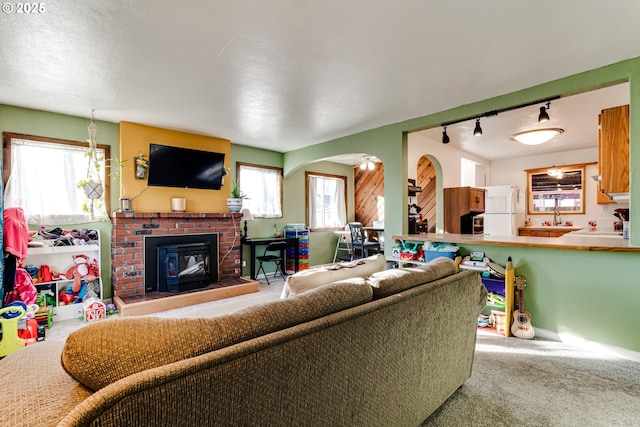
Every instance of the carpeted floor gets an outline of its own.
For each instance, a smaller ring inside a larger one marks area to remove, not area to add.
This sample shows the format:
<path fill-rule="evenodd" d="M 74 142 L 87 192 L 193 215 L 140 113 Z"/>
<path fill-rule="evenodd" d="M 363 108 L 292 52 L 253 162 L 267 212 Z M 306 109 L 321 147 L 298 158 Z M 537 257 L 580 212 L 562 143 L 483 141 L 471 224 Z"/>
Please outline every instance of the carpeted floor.
<path fill-rule="evenodd" d="M 472 377 L 446 402 L 421 425 L 425 426 L 640 426 L 640 363 L 620 358 L 602 350 L 594 350 L 538 338 L 531 340 L 508 338 L 481 330 L 478 336 Z M 284 283 L 282 279 L 271 280 L 271 286 L 260 281 L 260 292 L 154 314 L 160 317 L 213 317 L 236 311 L 251 305 L 278 299 Z M 81 321 L 55 322 L 46 339 L 61 338 L 84 325 Z"/>
<path fill-rule="evenodd" d="M 569 345 L 560 342 L 538 339 L 528 340 L 504 337 L 479 330 L 472 376 L 453 396 L 425 421 L 424 426 L 640 426 L 640 364 L 608 353 Z"/>

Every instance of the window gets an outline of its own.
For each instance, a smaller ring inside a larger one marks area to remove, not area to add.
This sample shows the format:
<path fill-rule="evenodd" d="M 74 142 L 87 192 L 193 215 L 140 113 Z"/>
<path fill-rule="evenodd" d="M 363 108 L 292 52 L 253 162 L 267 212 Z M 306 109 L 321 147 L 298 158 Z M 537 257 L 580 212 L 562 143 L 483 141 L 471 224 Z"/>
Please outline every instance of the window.
<path fill-rule="evenodd" d="M 344 228 L 347 222 L 346 205 L 346 188 L 347 178 L 343 176 L 330 175 L 311 172 L 306 172 L 307 198 L 307 216 L 308 224 L 311 229 L 327 229 Z"/>
<path fill-rule="evenodd" d="M 4 145 L 3 152 L 4 182 L 6 186 L 5 193 L 5 207 L 22 207 L 28 223 L 34 224 L 58 225 L 83 223 L 107 218 L 107 206 L 104 201 L 109 199 L 108 185 L 104 185 L 104 191 L 101 197 L 93 201 L 93 213 L 91 208 L 92 204 L 82 189 L 78 188 L 77 183 L 86 177 L 88 161 L 86 154 L 88 148 L 86 143 L 34 136 L 9 133 L 4 132 L 3 137 Z M 101 180 L 105 184 L 104 161 L 110 154 L 108 145 L 98 145 L 98 157 L 100 165 Z"/>
<path fill-rule="evenodd" d="M 528 214 L 547 214 L 555 212 L 566 214 L 584 214 L 585 187 L 584 183 L 585 165 L 574 165 L 527 170 L 528 178 Z"/>
<path fill-rule="evenodd" d="M 245 193 L 248 198 L 244 198 L 243 207 L 249 209 L 253 217 L 262 218 L 282 218 L 282 169 L 278 168 L 238 162 L 236 174 L 241 191 Z"/>

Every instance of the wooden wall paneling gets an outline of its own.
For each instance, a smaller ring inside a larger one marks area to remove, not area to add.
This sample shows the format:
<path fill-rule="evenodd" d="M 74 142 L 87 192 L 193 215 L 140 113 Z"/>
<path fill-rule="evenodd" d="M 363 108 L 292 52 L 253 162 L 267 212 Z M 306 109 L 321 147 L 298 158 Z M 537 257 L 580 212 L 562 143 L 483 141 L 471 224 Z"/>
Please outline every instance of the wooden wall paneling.
<path fill-rule="evenodd" d="M 382 163 L 376 161 L 375 168 L 373 171 L 367 169 L 363 170 L 356 166 L 354 168 L 354 216 L 356 222 L 360 222 L 365 226 L 372 226 L 374 221 L 385 220 L 378 215 L 379 210 L 378 206 L 379 200 L 384 200 L 384 167 Z M 381 209 L 385 209 L 382 205 Z"/>
<path fill-rule="evenodd" d="M 419 160 L 417 167 L 417 184 L 415 185 L 422 187 L 422 191 L 417 196 L 417 200 L 416 204 L 423 210 L 421 212 L 423 219 L 428 221 L 428 232 L 433 234 L 436 230 L 436 174 L 435 169 L 432 163 L 428 158 L 423 156 Z"/>

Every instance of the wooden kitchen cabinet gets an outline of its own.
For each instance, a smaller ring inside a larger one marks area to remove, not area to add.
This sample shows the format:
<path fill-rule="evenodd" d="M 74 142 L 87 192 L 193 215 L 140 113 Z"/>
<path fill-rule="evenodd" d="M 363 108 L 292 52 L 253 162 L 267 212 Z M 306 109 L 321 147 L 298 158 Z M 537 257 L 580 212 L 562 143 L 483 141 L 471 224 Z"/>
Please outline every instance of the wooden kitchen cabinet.
<path fill-rule="evenodd" d="M 599 116 L 598 173 L 600 177 L 599 186 L 598 203 L 608 203 L 612 200 L 606 194 L 621 193 L 627 193 L 629 189 L 629 105 L 621 106 L 602 110 Z"/>
<path fill-rule="evenodd" d="M 518 231 L 519 236 L 545 237 L 559 237 L 569 232 L 578 230 L 581 228 L 576 228 L 564 227 L 561 229 L 555 228 L 551 229 L 545 228 L 534 228 L 529 227 L 525 228 L 519 228 Z"/>
<path fill-rule="evenodd" d="M 473 216 L 485 212 L 485 190 L 480 188 L 467 187 L 444 188 L 445 232 L 449 233 L 464 234 L 473 234 Z"/>

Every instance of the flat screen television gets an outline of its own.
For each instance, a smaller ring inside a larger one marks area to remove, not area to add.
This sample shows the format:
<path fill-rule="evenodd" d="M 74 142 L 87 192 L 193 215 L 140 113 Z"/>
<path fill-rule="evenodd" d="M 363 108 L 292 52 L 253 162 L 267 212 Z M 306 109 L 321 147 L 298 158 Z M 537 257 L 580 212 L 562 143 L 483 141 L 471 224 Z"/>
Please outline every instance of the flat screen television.
<path fill-rule="evenodd" d="M 206 189 L 220 190 L 221 189 L 225 155 L 222 153 L 162 145 L 150 143 L 148 178 L 148 186 L 155 186 Z"/>

